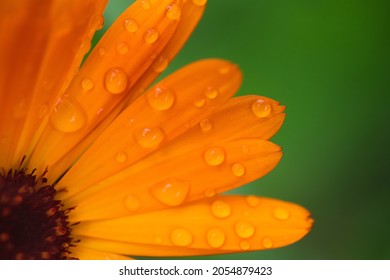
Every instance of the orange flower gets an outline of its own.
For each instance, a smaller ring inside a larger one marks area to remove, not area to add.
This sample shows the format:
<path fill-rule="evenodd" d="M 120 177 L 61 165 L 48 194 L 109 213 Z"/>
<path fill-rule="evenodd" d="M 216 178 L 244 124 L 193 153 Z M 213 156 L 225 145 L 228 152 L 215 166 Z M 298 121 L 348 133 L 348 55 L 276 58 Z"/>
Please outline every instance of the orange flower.
<path fill-rule="evenodd" d="M 231 98 L 241 84 L 241 72 L 235 64 L 219 59 L 206 59 L 186 66 L 151 87 L 151 83 L 168 65 L 187 39 L 203 13 L 206 0 L 142 0 L 129 7 L 117 20 L 79 68 L 95 30 L 102 26 L 105 0 L 43 0 L 38 4 L 30 0 L 17 0 L 0 2 L 0 60 L 0 168 L 0 258 L 33 259 L 42 258 L 123 259 L 127 256 L 180 256 L 218 254 L 276 248 L 296 242 L 309 232 L 312 222 L 306 209 L 294 204 L 264 197 L 227 195 L 220 194 L 262 177 L 276 166 L 282 155 L 281 148 L 267 140 L 277 132 L 284 120 L 283 106 L 271 99 L 255 95 Z"/>

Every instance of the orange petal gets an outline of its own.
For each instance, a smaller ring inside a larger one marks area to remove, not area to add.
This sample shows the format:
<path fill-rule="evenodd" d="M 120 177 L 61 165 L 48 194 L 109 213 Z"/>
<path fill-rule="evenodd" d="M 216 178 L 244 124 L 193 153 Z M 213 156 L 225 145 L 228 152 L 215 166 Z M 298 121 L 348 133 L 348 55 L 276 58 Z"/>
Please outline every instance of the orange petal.
<path fill-rule="evenodd" d="M 136 255 L 186 255 L 198 254 L 200 249 L 202 254 L 213 254 L 260 250 L 282 247 L 294 243 L 306 235 L 310 230 L 313 220 L 309 218 L 309 214 L 307 210 L 298 205 L 278 200 L 251 196 L 247 197 L 235 196 L 220 196 L 177 207 L 159 211 L 116 219 L 86 222 L 80 223 L 73 231 L 73 235 L 80 239 L 83 246 L 83 237 L 94 237 L 94 246 L 98 247 L 99 239 L 105 239 L 99 246 L 106 250 L 121 254 Z M 178 250 L 169 250 L 164 254 L 160 247 L 175 248 Z M 158 248 L 155 253 L 151 249 L 151 245 Z M 120 242 L 124 246 L 114 246 L 116 242 Z M 142 245 L 146 245 L 144 251 Z M 110 240 L 114 243 L 110 245 Z M 89 246 L 87 241 L 85 246 Z"/>
<path fill-rule="evenodd" d="M 172 140 L 183 133 L 224 103 L 235 93 L 241 82 L 241 73 L 235 65 L 222 60 L 210 59 L 191 64 L 171 75 L 159 83 L 134 102 L 111 124 L 89 149 L 59 182 L 59 187 L 66 187 L 67 193 L 62 193 L 62 199 L 82 190 L 124 169 Z M 232 68 L 229 73 L 219 74 L 219 69 L 228 67 Z M 53 167 L 49 174 L 53 174 Z"/>
<path fill-rule="evenodd" d="M 156 210 L 179 205 L 195 200 L 212 196 L 218 193 L 238 187 L 265 175 L 275 167 L 281 158 L 282 154 L 279 146 L 265 140 L 255 139 L 243 139 L 234 141 L 205 146 L 201 145 L 191 149 L 184 143 L 170 146 L 157 152 L 150 157 L 132 166 L 126 170 L 76 195 L 65 200 L 68 205 L 78 207 L 69 214 L 72 220 L 79 221 L 112 218 Z M 203 142 L 199 139 L 193 138 L 193 142 Z M 242 150 L 244 146 L 251 153 Z"/>
<path fill-rule="evenodd" d="M 109 252 L 105 252 L 104 250 L 101 251 L 94 248 L 86 248 L 82 246 L 77 246 L 73 248 L 72 247 L 70 257 L 71 257 L 82 260 L 131 260 L 133 259 L 122 255 Z"/>
<path fill-rule="evenodd" d="M 51 166 L 65 155 L 98 125 L 119 104 L 123 101 L 126 95 L 138 80 L 153 63 L 153 57 L 161 53 L 171 38 L 178 24 L 178 20 L 173 20 L 167 16 L 167 7 L 172 4 L 182 8 L 181 1 L 164 0 L 162 1 L 137 1 L 124 12 L 109 29 L 85 62 L 77 76 L 73 79 L 64 95 L 59 99 L 54 110 L 51 114 L 49 123 L 43 132 L 31 159 L 30 166 L 34 168 L 42 169 L 47 166 Z M 74 155 L 74 160 L 79 155 Z"/>
<path fill-rule="evenodd" d="M 92 0 L 81 1 L 41 0 L 38 6 L 35 1 L 25 0 L 17 0 L 13 1 L 1 1 L 0 6 L 0 101 L 2 108 L 0 115 L 0 155 L 0 166 L 18 167 L 23 156 L 28 154 L 34 142 L 32 138 L 42 121 L 44 121 L 51 105 L 56 97 L 67 87 L 88 48 L 88 43 L 97 28 L 101 27 L 102 13 L 107 1 L 103 0 L 96 1 Z"/>

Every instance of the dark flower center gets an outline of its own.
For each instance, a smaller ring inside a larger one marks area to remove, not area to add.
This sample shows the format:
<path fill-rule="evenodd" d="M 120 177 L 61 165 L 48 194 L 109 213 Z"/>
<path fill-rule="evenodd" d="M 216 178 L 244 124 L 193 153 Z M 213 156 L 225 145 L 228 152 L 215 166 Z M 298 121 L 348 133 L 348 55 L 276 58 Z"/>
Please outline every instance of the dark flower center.
<path fill-rule="evenodd" d="M 67 259 L 72 241 L 70 225 L 68 221 L 68 214 L 71 209 L 63 209 L 63 206 L 59 200 L 55 200 L 56 191 L 52 185 L 47 184 L 47 180 L 43 176 L 37 177 L 34 171 L 27 174 L 25 169 L 0 172 L 0 259 Z"/>

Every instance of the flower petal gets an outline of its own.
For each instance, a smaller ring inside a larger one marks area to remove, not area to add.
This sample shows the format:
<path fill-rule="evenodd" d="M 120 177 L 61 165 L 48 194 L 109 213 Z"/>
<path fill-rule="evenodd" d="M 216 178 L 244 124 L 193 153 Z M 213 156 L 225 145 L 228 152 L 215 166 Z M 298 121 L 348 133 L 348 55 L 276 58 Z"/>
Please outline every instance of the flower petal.
<path fill-rule="evenodd" d="M 132 87 L 152 64 L 154 58 L 162 52 L 176 30 L 179 21 L 169 18 L 166 14 L 168 5 L 176 5 L 182 7 L 182 1 L 162 0 L 164 1 L 149 1 L 147 6 L 143 5 L 144 1 L 137 1 L 124 12 L 109 29 L 85 62 L 78 75 L 73 79 L 64 95 L 59 99 L 50 117 L 50 121 L 43 132 L 31 159 L 30 166 L 40 169 L 51 166 L 65 155 L 97 126 L 124 100 L 127 93 L 131 92 Z M 71 163 L 79 156 L 79 150 L 73 157 Z"/>
<path fill-rule="evenodd" d="M 36 132 L 40 124 L 45 118 L 54 99 L 66 88 L 77 69 L 84 55 L 88 50 L 88 44 L 96 29 L 101 27 L 103 10 L 107 1 L 103 0 L 96 1 L 92 0 L 81 1 L 41 0 L 38 6 L 35 1 L 27 0 L 16 0 L 14 1 L 1 1 L 0 6 L 0 100 L 2 107 L 0 114 L 0 136 L 1 142 L 0 149 L 0 165 L 18 167 L 23 156 L 29 153 L 33 136 Z"/>
<path fill-rule="evenodd" d="M 93 243 L 94 248 L 104 247 L 106 250 L 121 254 L 136 255 L 173 255 L 214 254 L 268 249 L 282 247 L 298 241 L 308 233 L 312 225 L 312 221 L 307 210 L 298 205 L 278 200 L 251 196 L 247 197 L 235 196 L 219 196 L 214 198 L 202 200 L 189 204 L 164 210 L 116 219 L 86 222 L 80 224 L 73 229 L 73 234 L 81 239 L 81 245 L 90 246 L 87 241 L 84 245 L 82 239 L 88 237 L 94 238 Z M 170 248 L 166 252 L 159 247 L 154 253 L 150 245 Z M 115 242 L 120 242 L 124 246 L 115 246 Z M 103 241 L 98 247 L 99 239 L 103 239 L 109 242 Z"/>
<path fill-rule="evenodd" d="M 122 170 L 171 141 L 199 122 L 214 110 L 221 106 L 236 92 L 241 82 L 241 73 L 235 65 L 222 60 L 211 59 L 197 62 L 181 69 L 160 82 L 128 107 L 103 133 L 88 150 L 59 182 L 59 187 L 66 187 L 67 193 L 62 194 L 62 200 Z M 221 74 L 217 70 L 228 67 L 232 68 L 229 73 Z M 213 92 L 212 98 L 208 97 L 209 93 Z M 49 171 L 54 172 L 55 166 Z M 90 177 L 92 173 L 97 175 Z M 215 92 L 219 96 L 214 96 Z"/>
<path fill-rule="evenodd" d="M 81 260 L 131 260 L 133 259 L 122 255 L 108 252 L 97 250 L 94 248 L 86 248 L 82 246 L 77 246 L 71 249 L 72 252 L 70 256 Z"/>

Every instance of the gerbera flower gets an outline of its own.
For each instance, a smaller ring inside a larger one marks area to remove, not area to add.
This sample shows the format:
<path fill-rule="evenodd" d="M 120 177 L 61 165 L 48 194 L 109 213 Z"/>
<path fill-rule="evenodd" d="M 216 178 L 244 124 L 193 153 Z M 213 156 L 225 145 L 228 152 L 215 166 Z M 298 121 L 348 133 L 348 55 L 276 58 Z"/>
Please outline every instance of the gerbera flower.
<path fill-rule="evenodd" d="M 296 242 L 309 232 L 312 221 L 307 210 L 297 205 L 269 198 L 220 194 L 263 176 L 276 166 L 282 155 L 281 148 L 267 140 L 277 132 L 284 120 L 284 107 L 269 98 L 254 95 L 232 98 L 241 84 L 241 72 L 235 64 L 219 59 L 207 59 L 190 64 L 152 86 L 152 82 L 167 66 L 184 43 L 202 15 L 207 0 L 138 0 L 120 16 L 94 49 L 79 69 L 84 54 L 88 51 L 93 33 L 103 25 L 102 13 L 107 0 L 43 0 L 39 2 L 28 0 L 0 2 L 1 55 L 0 87 L 0 257 L 4 259 L 124 259 L 128 256 L 178 256 L 219 254 L 275 248 Z"/>

